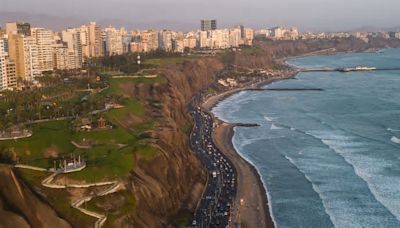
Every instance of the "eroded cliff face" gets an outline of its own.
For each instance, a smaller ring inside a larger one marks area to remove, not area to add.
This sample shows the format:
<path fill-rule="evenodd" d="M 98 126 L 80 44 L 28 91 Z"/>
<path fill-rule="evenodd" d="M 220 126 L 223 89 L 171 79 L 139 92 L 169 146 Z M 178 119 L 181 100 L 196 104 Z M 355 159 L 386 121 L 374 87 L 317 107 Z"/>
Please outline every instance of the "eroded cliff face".
<path fill-rule="evenodd" d="M 181 64 L 166 66 L 161 68 L 162 75 L 168 79 L 168 84 L 137 84 L 129 90 L 130 95 L 143 101 L 155 101 L 161 105 L 151 110 L 150 114 L 160 118 L 160 122 L 155 131 L 151 133 L 155 146 L 158 150 L 157 155 L 150 160 L 137 156 L 135 167 L 130 176 L 127 185 L 129 191 L 135 196 L 136 206 L 134 214 L 117 220 L 114 225 L 125 227 L 133 226 L 138 227 L 160 227 L 169 225 L 169 219 L 182 208 L 189 210 L 194 210 L 203 190 L 207 178 L 200 162 L 190 150 L 188 143 L 188 135 L 183 131 L 191 120 L 188 114 L 187 105 L 192 96 L 214 81 L 217 73 L 224 68 L 222 62 L 215 58 L 204 58 L 199 60 L 188 61 Z"/>
<path fill-rule="evenodd" d="M 42 227 L 44 228 L 48 227 L 67 228 L 71 227 L 70 224 L 63 219 L 59 217 L 53 209 L 37 197 L 24 183 L 19 180 L 12 169 L 4 166 L 0 168 L 0 227 L 16 227 L 20 228 L 29 227 Z"/>

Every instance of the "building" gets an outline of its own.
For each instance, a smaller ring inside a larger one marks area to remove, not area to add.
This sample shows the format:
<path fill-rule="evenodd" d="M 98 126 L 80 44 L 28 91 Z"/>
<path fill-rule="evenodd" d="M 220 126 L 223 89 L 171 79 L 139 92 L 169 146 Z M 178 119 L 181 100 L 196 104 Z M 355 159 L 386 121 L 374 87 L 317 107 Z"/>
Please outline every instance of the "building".
<path fill-rule="evenodd" d="M 201 31 L 203 31 L 216 30 L 217 28 L 217 21 L 215 20 L 201 20 Z"/>
<path fill-rule="evenodd" d="M 42 28 L 32 28 L 31 33 L 32 38 L 35 40 L 37 48 L 38 53 L 38 57 L 39 69 L 42 72 L 48 71 L 52 71 L 54 67 L 53 57 L 55 56 L 53 54 L 55 42 L 53 31 Z"/>
<path fill-rule="evenodd" d="M 82 52 L 83 50 L 81 42 L 81 30 L 79 29 L 69 29 L 62 31 L 61 36 L 62 42 L 66 43 L 65 44 L 68 49 L 68 54 L 67 56 L 65 69 L 78 69 L 82 67 L 83 63 L 83 56 Z M 66 50 L 59 50 L 60 52 L 64 52 Z M 63 60 L 59 60 L 60 63 Z M 59 48 L 61 48 L 60 45 Z"/>
<path fill-rule="evenodd" d="M 0 91 L 7 89 L 7 66 L 6 59 L 8 55 L 8 54 L 6 51 L 6 45 L 7 41 L 4 39 L 0 39 Z"/>
<path fill-rule="evenodd" d="M 229 30 L 229 46 L 232 47 L 239 47 L 241 43 L 242 39 L 241 38 L 241 29 L 239 28 L 234 28 Z"/>
<path fill-rule="evenodd" d="M 6 33 L 9 34 L 18 34 L 26 36 L 31 36 L 31 27 L 29 23 L 11 22 L 7 23 L 6 24 Z"/>
<path fill-rule="evenodd" d="M 36 77 L 40 76 L 41 74 L 39 67 L 38 56 L 38 51 L 35 39 L 31 37 L 27 37 L 23 35 L 17 34 L 8 34 L 8 41 L 9 57 L 15 64 L 15 70 L 17 78 L 19 78 L 24 81 L 32 81 Z"/>
<path fill-rule="evenodd" d="M 54 69 L 59 70 L 63 70 L 74 69 L 75 65 L 70 63 L 69 58 L 69 51 L 68 47 L 66 43 L 61 41 L 54 45 L 53 57 Z"/>
<path fill-rule="evenodd" d="M 208 32 L 206 31 L 200 31 L 198 34 L 198 44 L 199 48 L 210 48 L 211 44 L 210 46 L 210 41 L 208 37 Z"/>
<path fill-rule="evenodd" d="M 132 41 L 133 43 L 134 37 L 132 34 L 124 34 L 122 37 L 123 49 L 123 53 L 128 53 L 130 50 L 130 45 Z"/>
<path fill-rule="evenodd" d="M 244 31 L 243 37 L 242 35 L 243 43 L 244 45 L 251 46 L 253 45 L 254 35 L 254 30 L 250 28 L 244 28 L 243 33 Z"/>
<path fill-rule="evenodd" d="M 121 28 L 120 30 L 116 29 L 115 28 L 110 26 L 111 27 L 106 28 L 105 31 L 105 46 L 106 54 L 109 55 L 120 55 L 124 53 L 123 42 L 123 37 L 126 33 L 125 29 Z"/>
<path fill-rule="evenodd" d="M 146 44 L 142 42 L 131 42 L 130 45 L 130 51 L 134 53 L 141 53 L 146 52 L 144 51 L 148 49 L 147 47 L 147 44 Z"/>
<path fill-rule="evenodd" d="M 183 44 L 184 48 L 187 48 L 192 49 L 196 48 L 197 44 L 196 36 L 193 34 L 187 34 L 185 38 L 183 38 Z"/>
<path fill-rule="evenodd" d="M 140 37 L 142 44 L 144 48 L 144 52 L 148 52 L 157 50 L 158 48 L 159 43 L 158 36 L 158 32 L 157 32 L 153 30 L 145 30 L 140 33 Z"/>
<path fill-rule="evenodd" d="M 294 27 L 290 28 L 278 27 L 276 27 L 272 29 L 271 38 L 277 40 L 295 40 L 299 38 L 299 33 L 298 29 Z"/>
<path fill-rule="evenodd" d="M 171 52 L 173 49 L 173 38 L 175 34 L 172 31 L 168 30 L 163 30 L 158 33 L 158 42 L 159 42 L 158 46 L 159 48 L 165 50 L 163 51 Z"/>
<path fill-rule="evenodd" d="M 6 58 L 6 65 L 7 83 L 7 88 L 8 90 L 12 90 L 17 88 L 17 81 L 16 70 L 16 66 L 15 62 L 11 60 L 8 58 Z"/>
<path fill-rule="evenodd" d="M 229 40 L 229 31 L 228 29 L 225 29 L 221 30 L 212 30 L 208 32 L 209 36 L 210 48 L 213 49 L 223 49 L 228 48 L 230 47 Z"/>
<path fill-rule="evenodd" d="M 85 26 L 88 27 L 83 29 L 88 31 L 87 32 L 87 42 L 89 55 L 88 56 L 89 58 L 100 57 L 104 56 L 103 40 L 101 27 L 100 27 L 95 23 L 97 22 L 91 22 L 87 25 Z"/>

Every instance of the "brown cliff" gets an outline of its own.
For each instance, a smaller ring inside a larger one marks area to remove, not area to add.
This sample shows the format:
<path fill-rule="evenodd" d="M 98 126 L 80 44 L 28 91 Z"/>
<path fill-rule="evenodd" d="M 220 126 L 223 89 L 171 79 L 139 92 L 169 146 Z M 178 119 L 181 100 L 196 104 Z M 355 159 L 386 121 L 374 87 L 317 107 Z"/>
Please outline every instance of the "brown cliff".
<path fill-rule="evenodd" d="M 131 96 L 146 102 L 155 101 L 161 104 L 161 108 L 155 108 L 151 110 L 151 114 L 161 119 L 156 131 L 151 134 L 155 141 L 155 147 L 159 149 L 157 155 L 149 161 L 145 158 L 137 157 L 135 167 L 129 178 L 128 190 L 135 196 L 136 204 L 135 213 L 129 216 L 119 219 L 114 225 L 125 227 L 133 226 L 140 227 L 162 227 L 170 224 L 170 218 L 182 208 L 193 212 L 203 190 L 206 179 L 205 173 L 200 162 L 189 149 L 188 136 L 184 131 L 185 125 L 191 121 L 187 111 L 187 105 L 191 97 L 215 80 L 215 76 L 223 67 L 222 62 L 214 58 L 206 58 L 197 60 L 185 62 L 181 64 L 164 66 L 160 70 L 169 83 L 165 84 L 139 84 L 132 87 L 129 92 Z"/>
<path fill-rule="evenodd" d="M 7 167 L 0 167 L 0 221 L 0 226 L 5 228 L 10 227 L 38 227 L 48 228 L 52 227 L 65 228 L 71 227 L 64 219 L 60 218 L 52 208 L 42 201 L 23 183 L 18 179 L 13 170 Z"/>

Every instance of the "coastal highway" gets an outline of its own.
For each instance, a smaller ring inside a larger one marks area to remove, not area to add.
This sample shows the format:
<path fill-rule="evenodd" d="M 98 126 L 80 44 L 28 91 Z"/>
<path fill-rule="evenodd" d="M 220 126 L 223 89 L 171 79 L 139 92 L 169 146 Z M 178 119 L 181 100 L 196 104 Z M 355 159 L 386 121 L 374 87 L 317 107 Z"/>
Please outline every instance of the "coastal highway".
<path fill-rule="evenodd" d="M 190 110 L 193 117 L 194 127 L 190 139 L 191 147 L 192 149 L 200 159 L 207 170 L 208 177 L 207 185 L 204 191 L 201 199 L 195 212 L 194 218 L 191 227 L 229 227 L 231 220 L 231 206 L 236 194 L 236 172 L 232 164 L 219 150 L 215 145 L 212 139 L 212 133 L 214 125 L 214 119 L 210 114 L 201 110 L 200 107 L 191 107 Z"/>

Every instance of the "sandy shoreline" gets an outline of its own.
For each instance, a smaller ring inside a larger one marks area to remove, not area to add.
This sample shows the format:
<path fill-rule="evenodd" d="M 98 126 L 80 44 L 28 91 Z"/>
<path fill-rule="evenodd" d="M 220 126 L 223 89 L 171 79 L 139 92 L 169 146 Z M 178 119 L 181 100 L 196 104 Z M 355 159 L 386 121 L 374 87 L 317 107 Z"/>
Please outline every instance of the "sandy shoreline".
<path fill-rule="evenodd" d="M 213 140 L 216 145 L 225 156 L 230 159 L 236 169 L 237 175 L 237 192 L 233 207 L 232 216 L 232 222 L 244 227 L 275 227 L 275 225 L 271 213 L 266 190 L 257 169 L 239 154 L 234 147 L 232 140 L 234 133 L 235 123 L 227 123 L 215 117 L 215 122 L 218 124 L 213 133 Z M 298 71 L 294 71 L 282 76 L 265 80 L 256 84 L 240 88 L 233 89 L 211 97 L 209 98 L 202 104 L 202 108 L 210 113 L 214 116 L 211 112 L 212 108 L 218 104 L 221 101 L 234 94 L 251 89 L 259 88 L 276 81 L 294 78 L 297 75 Z"/>

